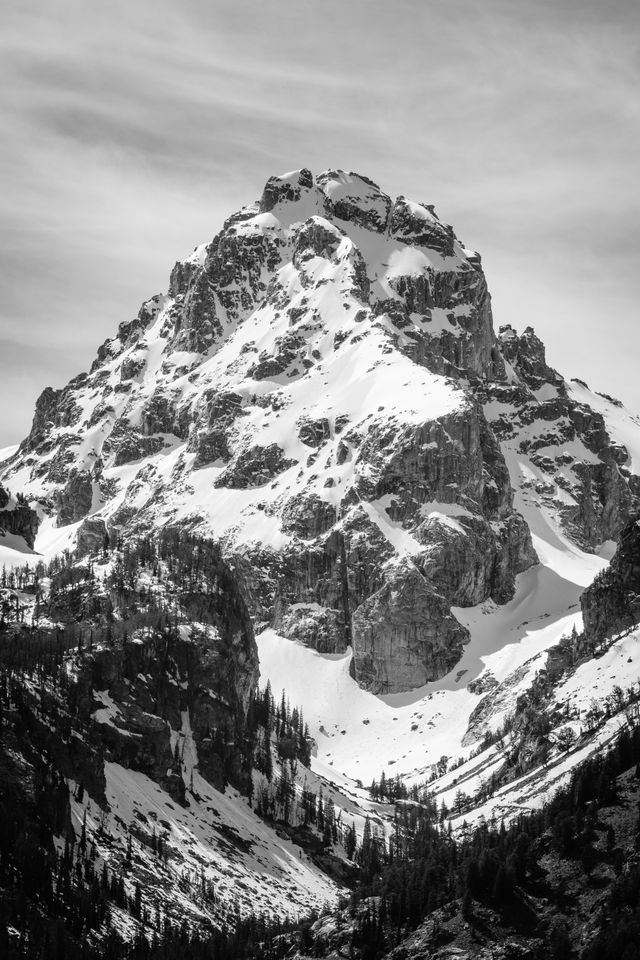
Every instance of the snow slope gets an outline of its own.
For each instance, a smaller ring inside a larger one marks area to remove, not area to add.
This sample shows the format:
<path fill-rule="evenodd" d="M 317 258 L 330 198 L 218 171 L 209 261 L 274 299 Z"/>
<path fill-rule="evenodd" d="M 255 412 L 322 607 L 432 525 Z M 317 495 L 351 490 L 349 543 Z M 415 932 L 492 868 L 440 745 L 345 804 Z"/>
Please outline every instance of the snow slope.
<path fill-rule="evenodd" d="M 219 925 L 238 908 L 242 915 L 252 911 L 274 919 L 292 918 L 336 902 L 340 889 L 296 845 L 270 828 L 251 809 L 246 798 L 229 788 L 225 794 L 214 789 L 198 772 L 197 759 L 187 720 L 183 731 L 175 734 L 184 752 L 184 776 L 194 786 L 187 793 L 187 806 L 181 807 L 157 783 L 141 773 L 110 762 L 105 765 L 108 812 L 101 810 L 85 795 L 83 801 L 72 799 L 72 820 L 78 837 L 85 820 L 88 841 L 95 843 L 98 856 L 110 868 L 120 873 L 130 839 L 135 867 L 130 879 L 144 883 L 146 905 L 154 909 L 156 902 L 180 922 L 186 917 L 194 921 L 209 920 Z M 154 837 L 162 839 L 166 856 L 159 858 L 152 846 Z"/>
<path fill-rule="evenodd" d="M 612 545 L 605 545 L 602 557 L 582 552 L 568 539 L 557 522 L 521 492 L 516 497 L 517 506 L 532 527 L 534 544 L 542 563 L 518 577 L 516 596 L 502 607 L 489 601 L 475 608 L 455 609 L 456 616 L 470 629 L 471 638 L 459 663 L 447 676 L 410 693 L 378 697 L 360 689 L 349 674 L 350 651 L 342 656 L 323 655 L 264 630 L 258 637 L 261 674 L 270 681 L 275 692 L 285 688 L 293 701 L 301 704 L 317 745 L 313 769 L 350 787 L 358 780 L 366 787 L 374 777 L 401 775 L 408 783 L 424 781 L 442 756 L 454 761 L 472 753 L 478 741 L 464 743 L 471 716 L 487 689 L 486 680 L 507 687 L 491 712 L 489 728 L 496 730 L 515 706 L 518 695 L 527 690 L 536 674 L 545 668 L 548 650 L 581 623 L 579 595 L 608 561 Z M 640 632 L 615 644 L 605 659 L 586 663 L 558 691 L 558 698 L 585 714 L 592 699 L 606 699 L 615 683 L 625 687 L 640 679 L 639 662 L 627 661 L 640 636 Z M 440 799 L 450 802 L 462 783 L 470 793 L 502 762 L 494 747 L 433 785 Z M 527 802 L 541 803 L 548 790 L 585 755 L 598 748 L 621 723 L 618 718 L 589 746 L 526 791 Z M 525 805 L 525 794 L 513 785 L 494 801 L 503 816 Z M 518 472 L 529 469 L 514 456 L 508 457 L 514 486 L 519 491 Z"/>

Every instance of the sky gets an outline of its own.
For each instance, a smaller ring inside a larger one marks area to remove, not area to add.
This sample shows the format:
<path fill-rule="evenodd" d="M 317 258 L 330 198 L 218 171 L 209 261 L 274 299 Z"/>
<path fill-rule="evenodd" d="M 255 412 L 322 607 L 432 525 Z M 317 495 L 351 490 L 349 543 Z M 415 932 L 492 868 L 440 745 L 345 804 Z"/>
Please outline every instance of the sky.
<path fill-rule="evenodd" d="M 317 0 L 55 0 L 3 0 L 0 12 L 0 447 L 20 440 L 29 430 L 35 399 L 46 385 L 58 387 L 89 366 L 98 346 L 152 294 L 166 290 L 172 263 L 215 235 L 227 215 L 258 197 L 268 176 L 307 165 L 316 173 L 330 167 L 363 172 L 388 192 L 433 204 L 465 244 L 480 251 L 493 300 L 495 325 L 532 326 L 547 344 L 547 358 L 560 372 L 620 398 L 640 413 L 638 305 L 640 301 L 640 8 L 637 0 Z"/>

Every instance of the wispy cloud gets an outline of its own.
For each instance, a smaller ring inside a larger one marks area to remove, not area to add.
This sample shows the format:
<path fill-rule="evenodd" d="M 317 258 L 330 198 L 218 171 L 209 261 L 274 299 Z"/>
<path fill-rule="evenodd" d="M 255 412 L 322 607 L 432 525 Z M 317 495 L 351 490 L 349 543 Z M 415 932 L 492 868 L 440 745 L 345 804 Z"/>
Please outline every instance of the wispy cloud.
<path fill-rule="evenodd" d="M 444 0 L 322 0 L 165 0 L 88 4 L 79 0 L 6 2 L 0 42 L 0 180 L 0 284 L 0 444 L 25 433 L 36 392 L 48 382 L 59 384 L 88 364 L 95 347 L 151 293 L 163 288 L 172 261 L 215 232 L 224 216 L 258 194 L 268 174 L 304 164 L 318 170 L 335 165 L 363 171 L 387 188 L 436 203 L 466 242 L 482 250 L 499 323 L 534 324 L 547 341 L 553 362 L 614 392 L 632 360 L 623 345 L 636 335 L 640 197 L 636 184 L 640 147 L 639 7 L 636 2 L 463 0 L 454 5 Z M 640 408 L 640 389 L 630 375 L 626 396 Z M 575 357 L 577 342 L 592 344 L 593 356 Z"/>

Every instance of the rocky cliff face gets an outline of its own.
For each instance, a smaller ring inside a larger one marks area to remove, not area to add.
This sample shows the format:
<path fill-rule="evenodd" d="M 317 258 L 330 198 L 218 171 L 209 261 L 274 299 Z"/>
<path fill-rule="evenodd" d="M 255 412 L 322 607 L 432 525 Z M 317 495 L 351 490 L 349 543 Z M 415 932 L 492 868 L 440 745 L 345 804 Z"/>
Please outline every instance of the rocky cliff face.
<path fill-rule="evenodd" d="M 511 326 L 503 326 L 499 333 L 499 347 L 510 374 L 505 380 L 481 385 L 480 390 L 488 420 L 507 455 L 511 454 L 520 464 L 519 475 L 513 479 L 525 495 L 551 514 L 574 542 L 587 551 L 593 551 L 606 540 L 615 540 L 629 518 L 639 507 L 637 478 L 631 469 L 631 458 L 624 444 L 611 435 L 605 415 L 588 404 L 591 399 L 607 409 L 615 429 L 617 401 L 591 394 L 580 381 L 568 383 L 546 363 L 544 346 L 530 327 L 519 336 Z"/>
<path fill-rule="evenodd" d="M 67 646 L 77 646 L 82 655 L 75 670 L 73 699 L 91 727 L 91 737 L 107 760 L 148 775 L 181 803 L 186 788 L 173 753 L 172 738 L 187 725 L 198 751 L 200 771 L 220 790 L 229 782 L 246 790 L 248 773 L 243 749 L 249 705 L 258 685 L 257 651 L 251 621 L 236 578 L 214 545 L 170 529 L 163 532 L 157 545 L 149 541 L 128 543 L 116 560 L 106 554 L 57 572 L 47 579 L 44 591 L 35 585 L 36 623 L 53 624 Z M 76 780 L 85 780 L 76 770 L 66 772 Z"/>
<path fill-rule="evenodd" d="M 165 524 L 186 524 L 218 540 L 235 567 L 254 620 L 322 651 L 339 652 L 351 643 L 358 682 L 377 692 L 399 691 L 441 676 L 455 664 L 467 636 L 450 609 L 511 597 L 516 576 L 537 560 L 527 525 L 514 506 L 512 484 L 521 482 L 510 455 L 529 458 L 542 478 L 543 495 L 575 539 L 592 547 L 618 531 L 634 502 L 622 450 L 611 441 L 599 415 L 569 397 L 564 381 L 546 366 L 543 347 L 531 332 L 494 334 L 489 293 L 478 255 L 464 247 L 429 205 L 389 196 L 367 178 L 331 169 L 317 176 L 305 170 L 269 179 L 260 200 L 228 218 L 219 234 L 173 268 L 167 296 L 154 296 L 100 348 L 92 368 L 60 391 L 46 390 L 38 402 L 32 430 L 5 473 L 6 481 L 37 497 L 63 527 L 80 523 L 81 548 L 90 527 L 112 537 Z"/>
<path fill-rule="evenodd" d="M 7 534 L 22 538 L 29 548 L 33 548 L 39 524 L 39 518 L 37 514 L 19 494 L 16 498 L 0 484 L 0 544 L 3 537 Z"/>
<path fill-rule="evenodd" d="M 592 643 L 597 643 L 640 623 L 640 522 L 634 519 L 627 524 L 620 535 L 616 552 L 609 567 L 600 574 L 581 596 L 581 605 L 583 617 L 585 638 Z"/>
<path fill-rule="evenodd" d="M 301 848 L 265 824 L 249 799 L 264 782 L 263 767 L 279 777 L 281 745 L 286 742 L 289 757 L 308 764 L 308 750 L 302 728 L 294 741 L 291 722 L 279 716 L 273 745 L 256 718 L 258 667 L 252 624 L 235 575 L 216 545 L 172 528 L 152 537 L 122 542 L 115 548 L 80 558 L 67 554 L 46 566 L 20 568 L 3 576 L 0 588 L 0 714 L 0 768 L 4 777 L 0 806 L 9 832 L 24 809 L 32 811 L 35 792 L 41 807 L 33 821 L 48 857 L 19 833 L 19 849 L 28 849 L 45 876 L 55 875 L 56 851 L 71 850 L 69 864 L 89 856 L 117 908 L 117 928 L 129 937 L 134 916 L 146 926 L 151 914 L 203 930 L 225 926 L 251 910 L 281 918 L 333 900 L 338 887 L 319 867 L 304 863 Z"/>

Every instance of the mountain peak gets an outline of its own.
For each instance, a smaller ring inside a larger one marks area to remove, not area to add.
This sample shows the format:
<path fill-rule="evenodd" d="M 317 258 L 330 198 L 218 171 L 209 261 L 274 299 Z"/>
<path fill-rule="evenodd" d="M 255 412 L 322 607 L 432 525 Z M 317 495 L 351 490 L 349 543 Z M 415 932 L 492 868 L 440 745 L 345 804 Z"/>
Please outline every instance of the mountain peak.
<path fill-rule="evenodd" d="M 467 637 L 450 608 L 511 597 L 516 576 L 537 560 L 527 523 L 516 508 L 504 450 L 517 428 L 528 432 L 516 454 L 527 451 L 533 467 L 558 476 L 559 488 L 548 486 L 550 501 L 566 496 L 565 522 L 579 540 L 592 543 L 618 531 L 634 500 L 618 468 L 624 453 L 613 449 L 602 423 L 570 400 L 563 380 L 546 365 L 543 345 L 529 328 L 520 336 L 508 325 L 495 337 L 488 289 L 478 256 L 464 248 L 431 206 L 386 194 L 368 177 L 331 168 L 315 177 L 304 168 L 267 179 L 261 198 L 227 219 L 219 233 L 173 267 L 167 295 L 154 296 L 100 348 L 91 370 L 60 391 L 45 391 L 37 404 L 32 431 L 4 473 L 7 481 L 35 498 L 75 542 L 83 519 L 80 542 L 151 529 L 177 523 L 217 540 L 238 565 L 254 618 L 320 649 L 338 652 L 353 645 L 355 677 L 374 690 L 392 692 L 435 679 L 452 668 Z M 567 469 L 544 454 L 545 442 L 531 439 L 529 425 L 540 416 L 559 425 L 555 442 L 580 433 L 581 464 Z M 407 617 L 404 603 L 407 563 L 415 604 Z M 585 492 L 585 475 L 604 497 L 599 508 Z"/>

